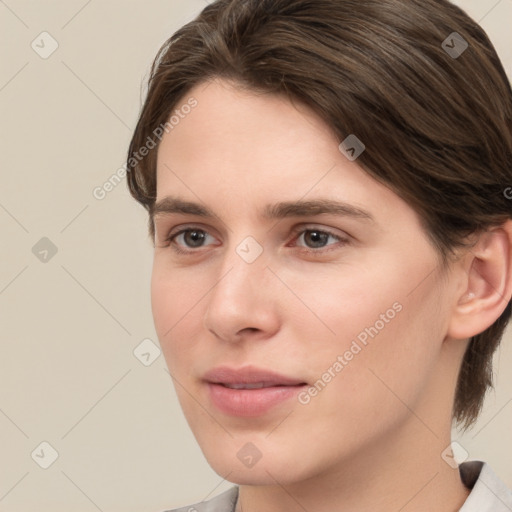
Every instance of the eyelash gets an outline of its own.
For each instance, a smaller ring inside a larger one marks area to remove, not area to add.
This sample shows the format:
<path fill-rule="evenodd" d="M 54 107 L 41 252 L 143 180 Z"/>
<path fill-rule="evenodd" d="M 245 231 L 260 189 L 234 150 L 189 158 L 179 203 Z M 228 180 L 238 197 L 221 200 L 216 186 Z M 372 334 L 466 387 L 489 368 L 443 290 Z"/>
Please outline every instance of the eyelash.
<path fill-rule="evenodd" d="M 173 241 L 180 235 L 192 231 L 200 231 L 209 234 L 207 231 L 201 228 L 191 226 L 180 230 L 175 233 L 170 233 L 164 241 L 166 245 L 163 247 L 171 247 L 174 252 L 181 255 L 190 255 L 198 252 L 199 251 L 194 249 L 184 250 Z M 309 232 L 315 232 L 323 234 L 326 234 L 335 239 L 344 246 L 349 242 L 349 240 L 326 229 L 310 228 L 299 227 L 292 230 L 295 242 L 301 234 Z M 317 249 L 299 247 L 300 252 L 315 255 L 321 255 L 332 250 L 338 249 L 339 247 L 328 248 L 332 245 L 338 245 L 336 244 L 331 244 L 327 246 Z M 201 249 L 200 247 L 196 249 Z"/>

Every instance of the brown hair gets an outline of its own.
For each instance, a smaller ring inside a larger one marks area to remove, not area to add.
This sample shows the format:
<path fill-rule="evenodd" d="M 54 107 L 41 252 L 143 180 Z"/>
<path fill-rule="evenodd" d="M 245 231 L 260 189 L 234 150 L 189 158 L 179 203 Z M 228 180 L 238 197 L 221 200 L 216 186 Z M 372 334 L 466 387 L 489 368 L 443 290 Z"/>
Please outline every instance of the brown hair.
<path fill-rule="evenodd" d="M 425 231 L 437 251 L 443 268 L 457 248 L 467 247 L 469 235 L 503 223 L 512 216 L 511 204 L 504 191 L 512 182 L 512 93 L 509 81 L 491 42 L 481 27 L 457 7 L 445 0 L 217 0 L 206 7 L 197 18 L 178 30 L 163 45 L 153 62 L 145 101 L 128 151 L 127 176 L 130 193 L 149 211 L 149 233 L 154 237 L 152 211 L 156 197 L 156 152 L 151 150 L 143 160 L 132 157 L 165 122 L 193 87 L 212 78 L 224 78 L 249 90 L 281 94 L 312 107 L 341 140 L 354 133 L 367 147 L 356 162 L 370 175 L 393 190 L 420 215 Z M 453 411 L 454 419 L 466 429 L 476 420 L 488 388 L 492 385 L 492 356 L 501 339 L 511 313 L 510 301 L 500 318 L 486 330 L 471 339 L 460 370 Z"/>

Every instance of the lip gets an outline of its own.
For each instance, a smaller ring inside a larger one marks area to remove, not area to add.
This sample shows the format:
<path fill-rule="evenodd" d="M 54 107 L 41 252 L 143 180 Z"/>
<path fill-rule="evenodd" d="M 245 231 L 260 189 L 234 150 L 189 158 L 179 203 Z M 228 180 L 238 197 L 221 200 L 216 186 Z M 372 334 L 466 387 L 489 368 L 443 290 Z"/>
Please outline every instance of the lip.
<path fill-rule="evenodd" d="M 226 366 L 220 366 L 208 371 L 203 377 L 204 380 L 214 383 L 227 384 L 252 384 L 262 382 L 268 383 L 268 385 L 275 385 L 292 386 L 305 383 L 304 380 L 297 379 L 288 377 L 270 370 L 262 369 L 252 366 L 247 366 L 237 369 Z"/>
<path fill-rule="evenodd" d="M 213 369 L 205 374 L 203 378 L 206 382 L 210 401 L 222 412 L 229 415 L 243 417 L 254 417 L 262 415 L 278 405 L 296 396 L 307 384 L 302 380 L 289 377 L 272 371 L 249 366 L 243 367 L 238 369 L 222 366 Z M 263 387 L 255 389 L 233 389 L 225 385 L 241 386 L 246 385 L 256 385 L 263 383 Z"/>

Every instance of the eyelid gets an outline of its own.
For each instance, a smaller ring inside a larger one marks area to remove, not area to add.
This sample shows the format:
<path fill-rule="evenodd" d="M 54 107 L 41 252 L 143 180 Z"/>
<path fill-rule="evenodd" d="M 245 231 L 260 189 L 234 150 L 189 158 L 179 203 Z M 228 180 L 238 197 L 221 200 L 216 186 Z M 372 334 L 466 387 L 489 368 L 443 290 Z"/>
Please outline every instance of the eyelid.
<path fill-rule="evenodd" d="M 189 222 L 177 225 L 173 223 L 170 228 L 164 225 L 161 230 L 156 231 L 161 231 L 162 235 L 161 234 L 162 241 L 167 241 L 174 236 L 178 235 L 184 231 L 193 230 L 199 230 L 203 231 L 208 234 L 214 236 L 218 237 L 213 234 L 217 231 L 210 226 L 205 226 L 200 223 Z"/>
<path fill-rule="evenodd" d="M 292 234 L 300 234 L 306 231 L 317 231 L 328 234 L 334 237 L 339 239 L 343 239 L 344 237 L 348 238 L 348 235 L 344 234 L 337 234 L 330 228 L 314 224 L 303 224 L 296 226 L 291 230 Z"/>

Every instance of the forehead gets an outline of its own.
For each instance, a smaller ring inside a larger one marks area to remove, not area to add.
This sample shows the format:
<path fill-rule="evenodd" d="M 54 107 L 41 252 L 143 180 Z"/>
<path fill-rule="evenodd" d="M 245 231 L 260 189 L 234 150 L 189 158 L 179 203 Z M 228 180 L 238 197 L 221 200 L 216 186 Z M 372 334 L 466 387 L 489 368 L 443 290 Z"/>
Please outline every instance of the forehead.
<path fill-rule="evenodd" d="M 338 148 L 340 142 L 330 127 L 310 108 L 281 96 L 237 89 L 228 82 L 218 80 L 197 85 L 185 95 L 175 110 L 192 101 L 197 105 L 180 116 L 179 121 L 163 138 L 158 148 L 157 169 L 157 203 L 170 195 L 190 202 L 201 203 L 220 216 L 220 210 L 230 214 L 246 212 L 262 212 L 268 205 L 288 201 L 323 199 L 342 201 L 365 210 L 375 217 L 387 216 L 391 219 L 393 209 L 410 215 L 410 209 L 395 193 L 375 180 L 354 162 L 349 160 Z"/>
<path fill-rule="evenodd" d="M 200 84 L 183 97 L 173 111 L 174 123 L 169 131 L 165 133 L 159 146 L 157 162 L 158 185 L 162 185 L 170 176 L 169 167 L 176 173 L 185 169 L 189 178 L 200 174 L 204 179 L 218 178 L 214 185 L 220 188 L 222 177 L 231 182 L 235 177 L 238 184 L 253 178 L 275 188 L 281 179 L 288 178 L 307 184 L 315 175 L 319 178 L 333 167 L 340 164 L 339 142 L 330 128 L 310 108 L 281 96 L 237 89 L 231 83 L 218 80 Z M 195 107 L 178 116 L 181 106 L 195 102 Z M 354 172 L 360 171 L 358 166 L 345 160 L 344 167 L 352 167 Z"/>
<path fill-rule="evenodd" d="M 189 152 L 189 156 L 197 158 L 203 155 L 210 157 L 217 154 L 222 153 L 224 159 L 243 155 L 248 159 L 253 159 L 271 152 L 275 158 L 278 153 L 291 158 L 313 148 L 323 154 L 328 153 L 328 146 L 338 147 L 337 139 L 328 126 L 309 107 L 280 95 L 244 90 L 230 82 L 218 79 L 195 86 L 179 101 L 174 110 L 173 125 L 162 141 L 161 148 L 167 145 L 165 139 L 176 149 Z M 191 109 L 185 107 L 190 101 L 195 102 L 195 107 Z"/>

